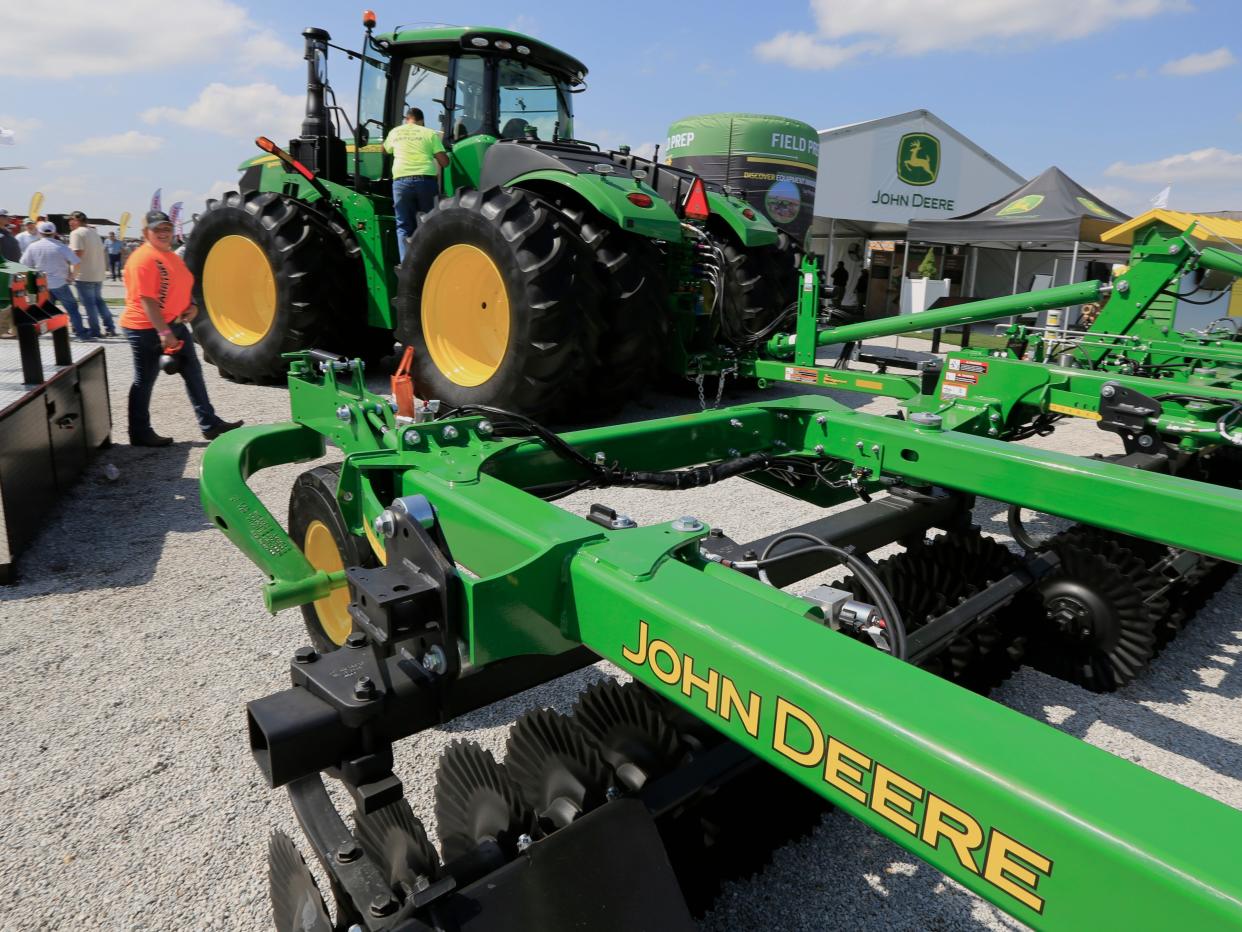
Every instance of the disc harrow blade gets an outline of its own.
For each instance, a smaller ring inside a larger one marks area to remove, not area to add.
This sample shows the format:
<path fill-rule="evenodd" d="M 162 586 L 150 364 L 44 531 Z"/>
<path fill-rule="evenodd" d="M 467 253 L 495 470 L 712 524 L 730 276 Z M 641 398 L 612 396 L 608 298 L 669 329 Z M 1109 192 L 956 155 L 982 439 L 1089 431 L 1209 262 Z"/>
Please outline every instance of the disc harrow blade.
<path fill-rule="evenodd" d="M 676 734 L 645 695 L 641 686 L 633 681 L 623 684 L 610 679 L 594 684 L 579 695 L 572 711 L 573 721 L 593 739 L 604 761 L 616 772 L 618 780 L 630 791 L 637 791 L 651 778 L 661 776 L 675 768 L 684 755 Z"/>
<path fill-rule="evenodd" d="M 587 733 L 565 716 L 553 710 L 544 709 L 524 714 L 512 728 L 507 744 L 506 767 L 520 791 L 523 799 L 537 814 L 542 825 L 550 831 L 567 825 L 580 815 L 604 802 L 615 778 Z"/>
<path fill-rule="evenodd" d="M 369 814 L 355 811 L 353 815 L 356 836 L 368 857 L 382 866 L 386 871 L 390 885 L 395 888 L 400 884 L 405 884 L 412 890 L 420 889 L 424 881 L 436 880 L 440 873 L 440 864 L 434 848 L 429 841 L 422 823 L 413 813 L 405 798 Z"/>
<path fill-rule="evenodd" d="M 491 753 L 475 743 L 459 740 L 453 742 L 442 755 L 436 775 L 435 794 L 435 811 L 443 858 L 447 862 L 467 854 L 486 840 L 494 840 L 508 859 L 516 855 L 519 837 L 532 830 L 534 819 L 529 807 L 522 801 L 520 792 L 504 765 L 498 764 Z"/>
<path fill-rule="evenodd" d="M 269 839 L 269 883 L 274 922 L 278 932 L 332 932 L 333 928 L 327 909 L 313 876 L 292 840 L 283 832 L 275 831 Z"/>

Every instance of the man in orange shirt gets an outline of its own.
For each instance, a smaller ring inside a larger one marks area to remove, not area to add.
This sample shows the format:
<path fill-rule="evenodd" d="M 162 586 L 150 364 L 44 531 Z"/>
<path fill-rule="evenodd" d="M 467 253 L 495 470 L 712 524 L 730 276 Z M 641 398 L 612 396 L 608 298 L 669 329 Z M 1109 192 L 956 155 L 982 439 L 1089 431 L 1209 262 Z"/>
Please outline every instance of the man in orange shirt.
<path fill-rule="evenodd" d="M 172 438 L 159 435 L 151 428 L 149 407 L 151 396 L 165 350 L 177 356 L 188 395 L 204 437 L 209 440 L 242 425 L 243 421 L 227 422 L 216 415 L 209 399 L 188 322 L 197 315 L 197 308 L 192 302 L 193 275 L 172 249 L 173 225 L 167 214 L 154 209 L 145 216 L 144 244 L 134 251 L 123 270 L 127 301 L 120 322 L 132 349 L 134 376 L 128 399 L 129 438 L 132 445 L 157 447 L 172 444 Z"/>

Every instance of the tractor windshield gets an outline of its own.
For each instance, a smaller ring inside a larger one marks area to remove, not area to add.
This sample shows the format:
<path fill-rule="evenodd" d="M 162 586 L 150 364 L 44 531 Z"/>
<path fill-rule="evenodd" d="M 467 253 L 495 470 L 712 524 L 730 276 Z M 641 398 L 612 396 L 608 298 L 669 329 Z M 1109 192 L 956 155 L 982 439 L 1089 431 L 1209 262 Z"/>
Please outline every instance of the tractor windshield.
<path fill-rule="evenodd" d="M 507 139 L 521 139 L 527 125 L 535 127 L 540 139 L 573 138 L 572 115 L 567 94 L 562 81 L 539 68 L 519 60 L 502 59 L 497 62 L 497 80 L 499 96 L 498 115 L 499 137 Z"/>

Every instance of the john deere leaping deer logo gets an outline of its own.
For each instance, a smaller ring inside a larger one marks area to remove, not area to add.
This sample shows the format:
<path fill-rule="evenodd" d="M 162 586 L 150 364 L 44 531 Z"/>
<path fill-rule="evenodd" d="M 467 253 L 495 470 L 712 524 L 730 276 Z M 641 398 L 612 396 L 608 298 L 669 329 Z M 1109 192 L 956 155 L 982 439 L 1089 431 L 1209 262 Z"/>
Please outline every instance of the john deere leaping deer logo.
<path fill-rule="evenodd" d="M 940 156 L 940 144 L 938 138 L 928 133 L 909 133 L 902 136 L 898 147 L 897 174 L 900 181 L 913 186 L 925 186 L 935 182 L 938 175 Z"/>

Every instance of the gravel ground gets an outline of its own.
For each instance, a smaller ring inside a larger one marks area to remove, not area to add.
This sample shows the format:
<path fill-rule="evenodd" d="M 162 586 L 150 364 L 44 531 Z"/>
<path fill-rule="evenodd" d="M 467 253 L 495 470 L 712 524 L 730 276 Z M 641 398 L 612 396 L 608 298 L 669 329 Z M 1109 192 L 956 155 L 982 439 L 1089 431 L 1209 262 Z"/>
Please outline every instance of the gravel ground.
<path fill-rule="evenodd" d="M 268 929 L 265 836 L 275 826 L 297 835 L 284 794 L 266 789 L 247 751 L 243 702 L 287 686 L 290 651 L 304 640 L 297 610 L 267 617 L 259 595 L 260 574 L 202 517 L 196 478 L 204 446 L 177 380 L 161 378 L 153 404 L 156 428 L 179 442 L 159 451 L 119 445 L 103 452 L 19 564 L 21 583 L 0 590 L 0 646 L 10 687 L 0 718 L 3 733 L 0 799 L 10 816 L 0 829 L 0 883 L 5 893 L 0 929 Z M 1242 807 L 1242 685 L 1233 669 L 1242 644 L 1242 582 L 1235 578 L 1137 682 L 1113 695 L 1097 696 L 1024 667 L 994 694 L 994 699 L 1235 807 Z M 1021 925 L 840 812 L 832 813 L 809 838 L 778 851 L 759 877 L 726 888 L 705 929 L 1012 929 Z M 644 522 L 692 513 L 745 539 L 808 521 L 817 511 L 738 479 L 678 497 L 643 491 L 609 490 L 604 500 Z M 430 787 L 439 750 L 454 738 L 473 738 L 500 753 L 508 723 L 534 704 L 566 709 L 583 685 L 612 671 L 600 664 L 401 744 L 397 763 L 412 805 L 434 834 Z M 283 419 L 289 410 L 284 389 L 227 384 L 208 369 L 208 387 L 221 415 L 254 423 Z M 108 343 L 115 437 L 124 441 L 129 349 L 120 341 Z M 282 519 L 299 465 L 258 473 L 252 487 Z M 1037 444 L 1083 455 L 1103 448 L 1110 437 L 1078 421 Z M 693 401 L 659 395 L 623 415 L 641 418 L 692 410 Z M 1003 508 L 982 500 L 975 519 L 1004 540 Z M 565 499 L 562 506 L 582 514 L 599 492 Z M 865 409 L 885 414 L 893 403 L 876 398 Z M 121 474 L 110 483 L 103 470 L 110 462 Z M 838 396 L 855 407 L 863 399 Z"/>

